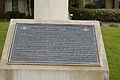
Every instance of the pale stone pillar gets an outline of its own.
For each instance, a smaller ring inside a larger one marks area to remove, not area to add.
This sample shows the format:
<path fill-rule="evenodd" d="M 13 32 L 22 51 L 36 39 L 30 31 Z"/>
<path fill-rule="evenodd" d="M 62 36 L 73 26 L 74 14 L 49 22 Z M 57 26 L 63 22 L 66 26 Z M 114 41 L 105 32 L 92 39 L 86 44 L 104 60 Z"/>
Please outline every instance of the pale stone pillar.
<path fill-rule="evenodd" d="M 35 0 L 34 3 L 35 7 L 34 8 L 34 19 L 39 20 L 68 20 L 68 0 Z"/>

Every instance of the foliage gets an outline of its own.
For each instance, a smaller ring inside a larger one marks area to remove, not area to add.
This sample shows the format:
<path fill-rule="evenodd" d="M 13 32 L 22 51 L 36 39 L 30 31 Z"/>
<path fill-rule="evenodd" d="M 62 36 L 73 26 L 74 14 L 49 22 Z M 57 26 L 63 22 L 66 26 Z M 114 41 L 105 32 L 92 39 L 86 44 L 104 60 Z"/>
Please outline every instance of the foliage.
<path fill-rule="evenodd" d="M 5 18 L 5 14 L 4 13 L 0 13 L 0 19 L 1 19 Z"/>
<path fill-rule="evenodd" d="M 17 11 L 10 11 L 6 13 L 5 12 L 5 17 L 6 19 L 17 18 L 24 18 L 25 14 L 23 13 L 21 13 Z"/>
<path fill-rule="evenodd" d="M 70 8 L 70 13 L 73 14 L 73 15 L 72 19 L 75 20 L 96 20 L 108 22 L 120 22 L 120 9 L 84 9 Z"/>
<path fill-rule="evenodd" d="M 90 0 L 87 4 L 86 6 L 85 4 L 85 8 L 89 8 L 94 9 L 96 8 L 95 3 L 91 1 Z"/>
<path fill-rule="evenodd" d="M 10 21 L 11 18 L 18 19 L 18 18 L 21 19 L 21 18 L 30 19 L 34 17 L 32 16 L 26 16 L 25 13 L 21 13 L 17 11 L 9 11 L 5 13 L 0 13 L 0 19 L 9 19 Z"/>
<path fill-rule="evenodd" d="M 113 27 L 118 27 L 119 25 L 118 24 L 110 23 L 110 25 L 108 26 Z"/>
<path fill-rule="evenodd" d="M 74 2 L 72 3 L 79 4 L 84 2 L 84 0 L 83 0 L 71 0 Z"/>
<path fill-rule="evenodd" d="M 84 5 L 82 4 L 85 2 L 91 1 L 89 0 L 70 0 L 70 7 L 83 8 Z"/>

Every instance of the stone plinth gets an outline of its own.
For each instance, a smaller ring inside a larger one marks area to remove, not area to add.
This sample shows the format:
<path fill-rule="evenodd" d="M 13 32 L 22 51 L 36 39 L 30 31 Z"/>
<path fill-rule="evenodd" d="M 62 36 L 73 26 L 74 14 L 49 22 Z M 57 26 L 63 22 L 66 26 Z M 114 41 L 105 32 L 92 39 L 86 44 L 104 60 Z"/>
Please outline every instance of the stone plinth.
<path fill-rule="evenodd" d="M 108 65 L 104 48 L 103 40 L 102 38 L 100 26 L 98 21 L 43 21 L 29 20 L 30 19 L 26 20 L 22 19 L 24 20 L 11 20 L 8 31 L 3 52 L 2 59 L 0 65 L 0 80 L 109 80 L 109 70 Z M 95 29 L 96 38 L 97 42 L 98 51 L 99 55 L 100 66 L 83 65 L 50 65 L 30 64 L 20 64 L 22 63 L 14 64 L 8 64 L 9 57 L 12 44 L 15 33 L 15 25 L 18 23 L 35 24 L 58 24 L 81 25 L 94 25 Z"/>

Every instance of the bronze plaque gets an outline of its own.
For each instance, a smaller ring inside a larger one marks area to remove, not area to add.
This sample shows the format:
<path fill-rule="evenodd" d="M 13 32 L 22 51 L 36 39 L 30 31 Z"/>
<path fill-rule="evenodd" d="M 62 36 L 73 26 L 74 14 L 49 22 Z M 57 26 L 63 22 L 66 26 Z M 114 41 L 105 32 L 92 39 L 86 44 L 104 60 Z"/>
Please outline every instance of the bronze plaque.
<path fill-rule="evenodd" d="M 93 65 L 97 66 L 99 65 L 98 50 L 96 37 L 95 28 L 93 25 L 75 25 L 57 24 L 16 24 L 16 28 L 15 30 L 14 37 L 10 53 L 9 58 L 9 63 L 13 63 L 30 64 L 42 64 L 59 65 Z"/>

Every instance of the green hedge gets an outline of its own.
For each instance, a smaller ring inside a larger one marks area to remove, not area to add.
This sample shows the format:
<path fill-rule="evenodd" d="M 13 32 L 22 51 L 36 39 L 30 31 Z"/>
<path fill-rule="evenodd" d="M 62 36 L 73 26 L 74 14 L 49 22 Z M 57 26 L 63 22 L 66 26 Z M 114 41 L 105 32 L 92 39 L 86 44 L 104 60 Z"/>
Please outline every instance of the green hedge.
<path fill-rule="evenodd" d="M 5 13 L 0 13 L 0 19 L 9 19 L 13 18 L 14 19 L 19 19 L 17 18 L 21 19 L 19 18 L 25 18 L 25 19 L 29 18 L 33 18 L 33 16 L 26 16 L 25 13 L 21 13 L 17 11 L 9 11 Z"/>
<path fill-rule="evenodd" d="M 0 13 L 0 19 L 4 19 L 5 18 L 5 14 L 4 13 Z"/>
<path fill-rule="evenodd" d="M 107 22 L 120 22 L 120 9 L 80 9 L 72 8 L 71 10 L 70 8 L 70 13 L 74 15 L 73 16 L 72 19 L 75 20 L 97 20 Z"/>
<path fill-rule="evenodd" d="M 5 12 L 5 17 L 6 19 L 17 18 L 24 18 L 25 14 L 23 13 L 21 13 L 17 11 L 11 11 L 13 12 L 10 11 L 6 13 Z"/>

